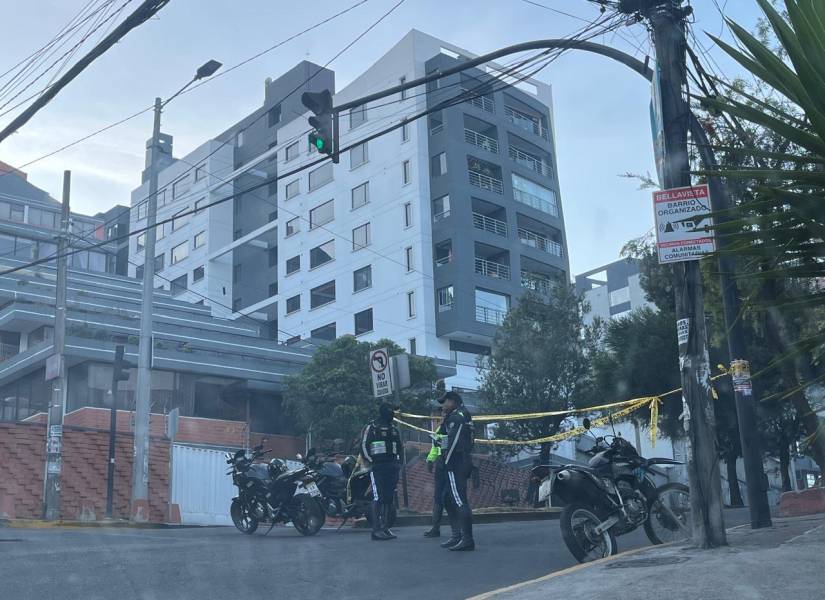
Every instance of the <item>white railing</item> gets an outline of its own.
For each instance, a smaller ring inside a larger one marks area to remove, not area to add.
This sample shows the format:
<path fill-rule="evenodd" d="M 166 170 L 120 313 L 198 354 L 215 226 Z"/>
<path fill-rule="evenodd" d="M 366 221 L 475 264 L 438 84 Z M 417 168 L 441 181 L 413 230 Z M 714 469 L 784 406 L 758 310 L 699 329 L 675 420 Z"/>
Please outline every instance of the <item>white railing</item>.
<path fill-rule="evenodd" d="M 486 260 L 486 259 L 475 257 L 475 272 L 490 277 L 510 280 L 510 266 Z"/>
<path fill-rule="evenodd" d="M 512 123 L 520 128 L 533 133 L 545 139 L 549 139 L 549 133 L 547 129 L 543 127 L 541 122 L 538 118 L 532 117 L 510 107 L 505 105 L 505 114 Z"/>
<path fill-rule="evenodd" d="M 493 99 L 485 95 L 475 95 L 466 101 L 475 107 L 490 113 L 495 113 L 495 104 Z M 476 94 L 478 93 L 462 87 L 462 94 Z"/>
<path fill-rule="evenodd" d="M 544 161 L 536 158 L 510 145 L 509 150 L 509 156 L 516 162 L 544 176 L 551 177 L 552 175 L 552 169 L 550 165 Z"/>
<path fill-rule="evenodd" d="M 476 305 L 476 321 L 499 326 L 503 324 L 506 313 L 500 310 Z"/>
<path fill-rule="evenodd" d="M 498 141 L 496 139 L 469 129 L 465 128 L 465 141 L 473 145 L 493 153 L 498 153 L 499 151 Z"/>
<path fill-rule="evenodd" d="M 433 221 L 436 222 L 442 219 L 446 218 L 450 216 L 450 209 L 441 212 L 433 215 Z"/>
<path fill-rule="evenodd" d="M 555 203 L 550 202 L 527 192 L 514 188 L 513 192 L 515 200 L 526 205 L 556 217 L 558 216 L 558 209 Z"/>
<path fill-rule="evenodd" d="M 508 232 L 508 228 L 506 222 L 474 212 L 473 215 L 473 224 L 476 229 L 487 231 L 507 238 Z"/>
<path fill-rule="evenodd" d="M 551 295 L 553 284 L 551 280 L 537 277 L 526 271 L 521 271 L 521 286 L 545 295 Z"/>
<path fill-rule="evenodd" d="M 452 310 L 454 306 L 454 302 L 448 302 L 450 303 L 440 304 L 438 306 L 438 311 L 440 312 L 444 312 L 450 310 Z"/>
<path fill-rule="evenodd" d="M 503 194 L 503 183 L 501 179 L 494 178 L 472 170 L 468 170 L 469 180 L 471 184 L 486 190 L 488 190 L 498 194 Z"/>
<path fill-rule="evenodd" d="M 435 260 L 435 265 L 438 266 L 443 266 L 450 263 L 452 259 L 452 256 L 453 255 L 449 254 L 446 256 Z"/>
<path fill-rule="evenodd" d="M 443 123 L 440 123 L 430 128 L 430 135 L 435 135 L 439 133 L 443 130 Z"/>
<path fill-rule="evenodd" d="M 546 253 L 561 257 L 562 255 L 562 249 L 560 244 L 545 237 L 523 228 L 518 228 L 518 236 L 520 241 L 526 245 L 536 248 Z"/>

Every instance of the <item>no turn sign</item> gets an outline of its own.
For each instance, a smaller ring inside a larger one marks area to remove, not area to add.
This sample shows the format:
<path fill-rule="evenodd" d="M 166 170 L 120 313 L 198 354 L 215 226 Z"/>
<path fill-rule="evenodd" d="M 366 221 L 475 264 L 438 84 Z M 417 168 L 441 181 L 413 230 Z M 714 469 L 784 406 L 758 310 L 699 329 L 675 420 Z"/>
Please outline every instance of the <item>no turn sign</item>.
<path fill-rule="evenodd" d="M 387 349 L 378 349 L 371 351 L 369 361 L 372 378 L 374 395 L 377 398 L 383 397 L 392 394 L 392 386 L 389 374 L 389 357 Z"/>

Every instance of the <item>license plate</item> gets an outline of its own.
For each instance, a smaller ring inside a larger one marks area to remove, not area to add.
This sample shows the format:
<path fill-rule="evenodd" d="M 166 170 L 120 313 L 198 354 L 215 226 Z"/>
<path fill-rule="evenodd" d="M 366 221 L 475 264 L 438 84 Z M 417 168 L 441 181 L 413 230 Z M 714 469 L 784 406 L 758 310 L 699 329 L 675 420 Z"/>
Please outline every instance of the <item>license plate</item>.
<path fill-rule="evenodd" d="M 305 484 L 305 486 L 309 494 L 314 497 L 322 495 L 318 487 L 314 482 L 310 482 L 310 483 Z"/>

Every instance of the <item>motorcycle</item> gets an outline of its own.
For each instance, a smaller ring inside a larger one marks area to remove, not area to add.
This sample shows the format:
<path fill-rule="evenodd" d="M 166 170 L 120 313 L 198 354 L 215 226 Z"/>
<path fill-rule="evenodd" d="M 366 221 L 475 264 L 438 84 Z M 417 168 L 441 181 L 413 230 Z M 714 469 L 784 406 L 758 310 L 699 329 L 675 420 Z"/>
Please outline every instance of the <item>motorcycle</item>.
<path fill-rule="evenodd" d="M 656 487 L 651 475 L 653 465 L 678 465 L 684 463 L 666 458 L 643 459 L 629 442 L 620 436 L 612 435 L 597 437 L 591 432 L 595 440 L 594 446 L 588 453 L 592 455 L 587 466 L 572 464 L 561 466 L 540 465 L 533 468 L 533 477 L 544 476 L 538 491 L 538 502 L 547 501 L 553 495 L 565 503 L 560 519 L 562 536 L 567 547 L 580 563 L 607 557 L 618 552 L 616 538 L 642 526 L 651 542 L 657 544 L 688 538 L 690 534 L 690 508 L 689 487 L 680 483 L 669 483 Z M 584 419 L 584 427 L 590 431 L 590 419 Z"/>
<path fill-rule="evenodd" d="M 317 473 L 317 483 L 321 494 L 318 500 L 327 517 L 343 519 L 341 528 L 349 518 L 356 519 L 363 517 L 372 525 L 371 504 L 373 500 L 373 495 L 369 468 L 359 468 L 357 459 L 353 456 L 346 456 L 341 464 L 323 457 L 318 457 L 314 448 L 309 450 L 305 458 L 299 454 L 296 458 Z M 387 516 L 387 527 L 393 527 L 398 513 L 394 502 L 390 507 Z"/>
<path fill-rule="evenodd" d="M 321 496 L 313 472 L 307 467 L 290 471 L 283 460 L 273 459 L 267 464 L 254 462 L 271 451 L 264 451 L 259 444 L 249 452 L 243 449 L 227 455 L 228 473 L 239 490 L 238 496 L 232 499 L 230 514 L 237 529 L 246 534 L 254 533 L 262 521 L 271 523 L 268 533 L 278 523 L 291 523 L 299 533 L 306 536 L 315 535 L 325 523 L 325 514 L 315 499 Z"/>

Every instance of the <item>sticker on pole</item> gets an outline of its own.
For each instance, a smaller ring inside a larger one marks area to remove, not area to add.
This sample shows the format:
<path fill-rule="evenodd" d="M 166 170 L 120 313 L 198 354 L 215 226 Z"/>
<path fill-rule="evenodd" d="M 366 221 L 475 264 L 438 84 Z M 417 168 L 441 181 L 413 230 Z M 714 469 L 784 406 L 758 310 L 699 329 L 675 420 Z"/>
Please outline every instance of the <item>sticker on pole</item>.
<path fill-rule="evenodd" d="M 749 364 L 748 360 L 736 359 L 731 362 L 730 372 L 734 389 L 736 392 L 740 392 L 744 396 L 752 396 L 752 388 Z"/>
<path fill-rule="evenodd" d="M 389 357 L 386 349 L 379 349 L 371 351 L 369 359 L 373 385 L 374 397 L 379 398 L 392 394 L 392 388 L 389 373 Z"/>
<path fill-rule="evenodd" d="M 653 193 L 659 264 L 662 264 L 701 259 L 704 255 L 715 251 L 715 241 L 712 229 L 713 221 L 710 215 L 711 211 L 709 190 L 707 184 L 659 191 Z"/>

